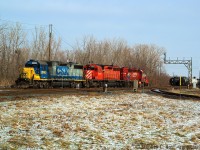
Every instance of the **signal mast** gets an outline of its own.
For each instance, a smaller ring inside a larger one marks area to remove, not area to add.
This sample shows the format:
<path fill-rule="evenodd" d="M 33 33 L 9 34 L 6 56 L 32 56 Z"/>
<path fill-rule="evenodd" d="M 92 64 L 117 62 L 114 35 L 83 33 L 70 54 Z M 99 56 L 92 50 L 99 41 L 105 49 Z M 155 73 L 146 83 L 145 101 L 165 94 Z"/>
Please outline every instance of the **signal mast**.
<path fill-rule="evenodd" d="M 164 63 L 167 64 L 184 64 L 188 70 L 188 77 L 191 84 L 192 82 L 192 57 L 191 60 L 184 60 L 186 59 L 181 60 L 177 58 L 177 60 L 173 59 L 175 60 L 170 60 L 170 57 L 167 61 L 166 57 L 166 53 L 164 53 Z"/>

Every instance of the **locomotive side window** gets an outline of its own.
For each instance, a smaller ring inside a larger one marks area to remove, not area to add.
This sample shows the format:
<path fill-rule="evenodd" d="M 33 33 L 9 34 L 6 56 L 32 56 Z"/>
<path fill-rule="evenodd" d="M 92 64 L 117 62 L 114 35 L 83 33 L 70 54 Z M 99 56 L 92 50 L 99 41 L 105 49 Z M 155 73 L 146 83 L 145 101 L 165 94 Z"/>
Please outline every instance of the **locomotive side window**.
<path fill-rule="evenodd" d="M 94 66 L 90 66 L 90 67 L 84 69 L 87 70 L 94 70 Z"/>
<path fill-rule="evenodd" d="M 33 63 L 29 63 L 25 64 L 25 67 L 39 67 L 39 63 L 38 65 L 37 62 L 31 62 Z"/>
<path fill-rule="evenodd" d="M 128 69 L 128 72 L 132 72 L 133 70 L 132 69 Z"/>
<path fill-rule="evenodd" d="M 120 71 L 120 68 L 115 68 L 112 70 L 116 71 Z"/>
<path fill-rule="evenodd" d="M 46 66 L 42 65 L 41 68 L 42 70 L 46 70 Z"/>

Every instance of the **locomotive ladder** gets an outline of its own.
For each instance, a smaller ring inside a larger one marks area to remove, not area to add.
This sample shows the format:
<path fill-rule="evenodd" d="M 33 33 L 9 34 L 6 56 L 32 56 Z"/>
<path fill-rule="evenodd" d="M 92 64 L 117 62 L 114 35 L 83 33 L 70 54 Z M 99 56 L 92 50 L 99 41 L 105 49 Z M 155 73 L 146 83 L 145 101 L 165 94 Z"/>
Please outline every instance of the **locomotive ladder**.
<path fill-rule="evenodd" d="M 192 82 L 192 57 L 191 60 L 183 60 L 185 59 L 181 60 L 180 61 L 177 57 L 177 60 L 170 60 L 170 57 L 168 61 L 166 58 L 166 53 L 164 53 L 164 63 L 167 64 L 184 64 L 188 70 L 188 77 L 191 84 Z"/>

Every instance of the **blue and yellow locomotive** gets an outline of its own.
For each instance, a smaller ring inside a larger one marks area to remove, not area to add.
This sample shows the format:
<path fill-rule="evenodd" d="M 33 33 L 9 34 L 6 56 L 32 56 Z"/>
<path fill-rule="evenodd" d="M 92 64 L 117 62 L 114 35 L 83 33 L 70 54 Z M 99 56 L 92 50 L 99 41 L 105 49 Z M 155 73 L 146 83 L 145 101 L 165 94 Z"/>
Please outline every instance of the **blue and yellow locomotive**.
<path fill-rule="evenodd" d="M 26 62 L 25 67 L 21 69 L 19 77 L 16 81 L 17 88 L 18 87 L 23 87 L 25 88 L 30 87 L 41 88 L 60 87 L 76 87 L 76 85 L 83 86 L 85 81 L 83 78 L 83 65 L 77 64 L 78 63 L 69 62 L 65 64 L 58 61 L 44 61 L 34 60 L 30 60 Z"/>

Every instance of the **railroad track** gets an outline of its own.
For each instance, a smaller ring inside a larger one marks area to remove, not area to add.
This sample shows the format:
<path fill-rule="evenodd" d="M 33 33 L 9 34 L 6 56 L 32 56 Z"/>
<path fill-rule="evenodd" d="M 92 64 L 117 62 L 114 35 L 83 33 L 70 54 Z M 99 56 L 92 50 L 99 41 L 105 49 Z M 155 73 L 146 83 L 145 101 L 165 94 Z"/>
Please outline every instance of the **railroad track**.
<path fill-rule="evenodd" d="M 105 92 L 103 92 L 102 88 L 83 88 L 77 89 L 69 88 L 45 89 L 16 89 L 10 88 L 12 89 L 2 89 L 0 93 L 0 102 L 6 101 L 19 100 L 21 99 L 24 100 L 28 98 L 34 97 L 49 96 L 53 97 L 54 96 L 74 95 L 93 95 L 116 94 L 129 92 L 133 93 L 133 89 L 129 88 L 108 88 L 108 90 L 105 94 Z M 176 99 L 183 99 L 200 100 L 200 96 L 194 95 L 184 94 L 169 92 L 167 91 L 154 88 L 155 89 L 150 89 L 150 87 L 148 88 L 143 89 L 139 88 L 137 93 L 143 93 L 143 92 L 151 94 L 155 94 L 155 93 L 163 96 L 164 97 Z"/>
<path fill-rule="evenodd" d="M 196 95 L 187 94 L 179 93 L 175 93 L 162 90 L 158 89 L 151 89 L 151 92 L 156 93 L 160 95 L 164 95 L 162 96 L 172 98 L 178 99 L 182 98 L 180 99 L 189 99 L 187 98 L 195 100 L 200 100 L 200 96 Z"/>
<path fill-rule="evenodd" d="M 74 88 L 61 88 L 43 89 L 34 89 L 30 88 L 26 89 L 10 88 L 8 89 L 0 89 L 0 102 L 16 100 L 25 100 L 28 98 L 39 97 L 46 96 L 50 96 L 52 97 L 70 95 L 103 95 L 118 94 L 122 92 L 133 92 L 133 89 L 129 88 L 108 88 L 108 91 L 104 93 L 102 88 L 82 88 L 78 89 Z"/>

